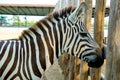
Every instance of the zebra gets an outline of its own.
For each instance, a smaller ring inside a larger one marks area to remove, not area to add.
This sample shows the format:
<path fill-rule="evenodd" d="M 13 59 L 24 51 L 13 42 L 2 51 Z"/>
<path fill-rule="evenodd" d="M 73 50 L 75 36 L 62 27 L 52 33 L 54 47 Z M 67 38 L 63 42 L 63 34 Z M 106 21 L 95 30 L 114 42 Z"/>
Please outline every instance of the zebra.
<path fill-rule="evenodd" d="M 81 20 L 80 19 L 83 14 L 85 14 L 87 7 L 86 3 L 82 2 L 80 6 L 76 8 L 70 7 L 66 8 L 56 12 L 54 12 L 46 16 L 44 19 L 40 20 L 31 26 L 31 27 L 24 31 L 22 33 L 18 39 L 6 40 L 1 40 L 0 43 L 0 80 L 7 80 L 5 79 L 11 80 L 15 79 L 19 80 L 29 80 L 27 79 L 33 80 L 37 80 L 41 78 L 43 72 L 49 68 L 62 54 L 62 53 L 66 52 L 74 56 L 79 57 L 79 59 L 80 59 L 87 62 L 90 67 L 98 68 L 102 66 L 104 60 L 102 57 L 102 53 L 100 48 L 98 45 L 88 32 L 85 26 Z"/>

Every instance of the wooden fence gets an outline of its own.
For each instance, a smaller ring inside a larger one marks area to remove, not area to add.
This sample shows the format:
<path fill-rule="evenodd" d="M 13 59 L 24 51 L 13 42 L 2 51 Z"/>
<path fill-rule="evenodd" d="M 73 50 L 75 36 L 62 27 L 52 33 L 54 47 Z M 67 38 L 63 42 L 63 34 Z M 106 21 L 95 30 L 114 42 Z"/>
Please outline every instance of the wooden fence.
<path fill-rule="evenodd" d="M 107 48 L 108 52 L 107 50 L 108 53 L 106 57 L 106 80 L 120 80 L 120 0 L 115 0 L 117 1 L 111 0 L 110 5 L 110 13 L 109 20 L 108 35 L 108 50 Z"/>

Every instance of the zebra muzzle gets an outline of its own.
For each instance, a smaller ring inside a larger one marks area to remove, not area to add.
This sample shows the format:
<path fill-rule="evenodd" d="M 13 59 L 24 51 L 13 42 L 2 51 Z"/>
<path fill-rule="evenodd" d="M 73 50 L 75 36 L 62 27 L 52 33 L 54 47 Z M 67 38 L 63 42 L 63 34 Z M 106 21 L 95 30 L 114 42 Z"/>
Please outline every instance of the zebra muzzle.
<path fill-rule="evenodd" d="M 98 68 L 102 66 L 104 62 L 104 58 L 102 56 L 103 53 L 102 52 L 100 49 L 97 49 L 96 52 L 90 54 L 93 54 L 85 57 L 88 59 L 88 66 L 95 68 Z"/>
<path fill-rule="evenodd" d="M 93 50 L 95 49 L 87 51 L 86 50 L 83 54 L 82 52 L 81 60 L 85 61 L 86 62 L 87 62 L 89 67 L 93 67 L 96 68 L 101 67 L 104 61 L 103 57 L 102 59 L 102 54 L 100 50 L 98 49 Z"/>

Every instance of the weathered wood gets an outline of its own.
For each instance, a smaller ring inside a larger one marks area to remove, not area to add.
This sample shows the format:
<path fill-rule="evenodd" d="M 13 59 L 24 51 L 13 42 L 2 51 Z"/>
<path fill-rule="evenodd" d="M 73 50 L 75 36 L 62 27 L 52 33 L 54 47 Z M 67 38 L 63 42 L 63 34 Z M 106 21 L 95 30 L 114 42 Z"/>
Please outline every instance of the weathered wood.
<path fill-rule="evenodd" d="M 80 80 L 80 76 L 79 78 L 80 74 L 80 69 L 79 71 L 80 67 L 80 60 L 78 58 L 71 55 L 67 53 L 64 53 L 59 59 L 58 61 L 60 66 L 62 70 L 62 72 L 64 76 L 64 80 Z"/>
<path fill-rule="evenodd" d="M 84 20 L 85 26 L 86 26 L 88 31 L 90 32 L 91 28 L 91 23 L 92 11 L 92 0 L 85 0 L 86 3 L 88 7 L 88 8 L 85 18 L 85 22 Z"/>
<path fill-rule="evenodd" d="M 66 7 L 72 6 L 75 7 L 79 6 L 80 2 L 79 0 L 59 0 L 55 7 L 56 8 L 52 11 L 57 11 L 62 9 Z"/>
<path fill-rule="evenodd" d="M 94 24 L 94 38 L 98 44 L 102 49 L 103 45 L 103 41 L 104 35 L 103 37 L 104 33 L 104 20 L 105 8 L 106 0 L 96 0 L 96 8 L 95 6 L 96 10 L 95 8 L 96 12 L 95 10 Z M 100 74 L 101 68 L 97 69 L 93 68 L 91 68 L 90 72 L 91 70 L 91 80 L 100 80 Z"/>
<path fill-rule="evenodd" d="M 94 37 L 100 47 L 103 47 L 103 43 L 104 33 L 104 18 L 105 10 L 106 0 L 96 0 L 96 8 L 94 22 Z"/>
<path fill-rule="evenodd" d="M 88 66 L 86 62 L 81 61 L 80 66 L 80 80 L 88 80 Z"/>
<path fill-rule="evenodd" d="M 110 5 L 110 15 L 109 20 L 108 35 L 108 50 L 107 48 L 108 53 L 106 59 L 107 57 L 106 64 L 106 80 L 120 80 L 120 0 L 111 0 Z"/>
<path fill-rule="evenodd" d="M 57 59 L 56 62 L 51 66 L 50 67 L 50 68 L 43 73 L 41 80 L 64 80 L 64 76 L 62 72 L 63 72 L 61 69 L 60 65 L 59 64 Z"/>

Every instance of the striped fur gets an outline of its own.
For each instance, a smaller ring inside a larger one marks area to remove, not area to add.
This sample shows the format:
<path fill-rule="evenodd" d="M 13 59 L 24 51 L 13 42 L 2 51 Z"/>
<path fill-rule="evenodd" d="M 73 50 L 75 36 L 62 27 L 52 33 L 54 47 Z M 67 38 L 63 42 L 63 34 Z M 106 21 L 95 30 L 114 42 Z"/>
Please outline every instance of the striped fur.
<path fill-rule="evenodd" d="M 71 7 L 67 8 L 66 8 L 58 12 L 55 12 L 49 15 L 45 18 L 39 21 L 27 30 L 23 31 L 23 32 L 19 39 L 9 40 L 4 41 L 0 41 L 0 80 L 13 79 L 18 79 L 25 80 L 27 79 L 32 80 L 37 80 L 41 78 L 43 72 L 51 66 L 59 57 L 63 52 L 67 52 L 75 56 L 78 56 L 80 59 L 85 61 L 89 63 L 87 64 L 92 67 L 99 67 L 102 65 L 103 61 L 102 57 L 101 56 L 99 47 L 96 43 L 92 38 L 85 27 L 83 23 L 78 19 L 76 23 L 74 24 L 70 23 L 72 22 L 68 20 L 68 16 L 75 10 Z"/>

